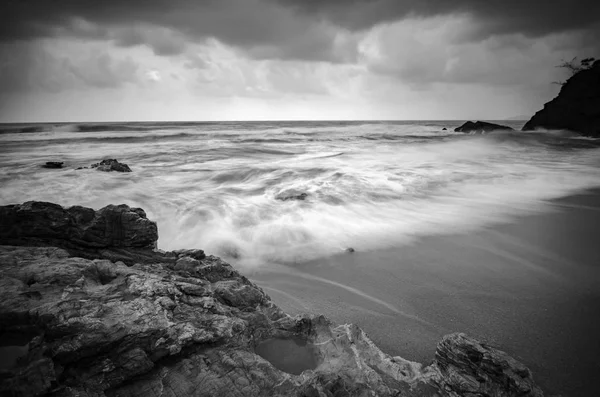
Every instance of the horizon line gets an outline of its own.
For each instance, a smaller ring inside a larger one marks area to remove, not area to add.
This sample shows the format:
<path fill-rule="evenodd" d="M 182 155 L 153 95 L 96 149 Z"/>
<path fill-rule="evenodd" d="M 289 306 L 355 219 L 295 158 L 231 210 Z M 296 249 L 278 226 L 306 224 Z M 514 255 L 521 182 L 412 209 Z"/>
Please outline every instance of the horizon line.
<path fill-rule="evenodd" d="M 411 121 L 426 122 L 457 121 L 527 121 L 530 117 L 525 119 L 503 118 L 467 118 L 445 119 L 272 119 L 250 120 L 171 120 L 138 120 L 82 121 L 0 121 L 0 125 L 11 124 L 108 124 L 131 123 L 249 123 L 272 122 L 407 122 Z"/>

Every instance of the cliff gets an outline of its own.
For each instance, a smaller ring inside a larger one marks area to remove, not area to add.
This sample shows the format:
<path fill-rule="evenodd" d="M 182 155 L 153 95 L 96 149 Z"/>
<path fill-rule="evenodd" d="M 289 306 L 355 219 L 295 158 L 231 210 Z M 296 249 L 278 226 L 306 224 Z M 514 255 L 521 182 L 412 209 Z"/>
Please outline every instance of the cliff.
<path fill-rule="evenodd" d="M 51 203 L 29 202 L 0 208 L 0 394 L 8 396 L 99 397 L 218 396 L 543 396 L 527 368 L 504 353 L 461 334 L 449 334 L 439 343 L 433 364 L 426 366 L 382 353 L 361 329 L 353 325 L 335 325 L 322 316 L 290 317 L 277 307 L 263 291 L 225 262 L 200 250 L 160 251 L 154 249 L 158 237 L 156 224 L 147 219 L 143 210 L 122 205 L 106 207 L 98 211 L 82 207 L 63 208 Z"/>
<path fill-rule="evenodd" d="M 595 137 L 600 137 L 600 61 L 596 61 L 590 69 L 581 71 L 570 78 L 562 87 L 557 97 L 544 105 L 543 109 L 537 112 L 523 127 L 523 132 L 540 128 L 549 129 L 564 129 L 574 131 L 586 136 Z"/>

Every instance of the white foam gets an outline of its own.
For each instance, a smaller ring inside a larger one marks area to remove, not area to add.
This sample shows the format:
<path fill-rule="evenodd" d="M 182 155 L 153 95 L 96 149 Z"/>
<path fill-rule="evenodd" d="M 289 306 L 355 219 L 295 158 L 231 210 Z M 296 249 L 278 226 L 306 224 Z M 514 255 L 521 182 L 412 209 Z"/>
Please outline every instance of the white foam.
<path fill-rule="evenodd" d="M 440 131 L 439 126 L 394 126 L 380 123 L 326 128 L 327 133 L 312 127 L 293 127 L 298 132 L 328 135 L 328 140 L 314 140 L 309 134 L 289 143 L 240 143 L 228 137 L 233 129 L 221 135 L 212 127 L 211 136 L 201 133 L 197 139 L 150 140 L 136 143 L 82 142 L 89 133 L 57 132 L 74 136 L 70 142 L 34 144 L 46 140 L 46 133 L 30 134 L 27 142 L 11 141 L 10 150 L 0 150 L 1 185 L 0 204 L 16 203 L 28 200 L 44 200 L 66 205 L 80 204 L 98 208 L 111 203 L 140 206 L 159 224 L 159 248 L 168 249 L 198 247 L 215 254 L 229 256 L 243 265 L 254 266 L 270 262 L 294 263 L 338 253 L 349 247 L 364 251 L 403 244 L 418 236 L 466 231 L 509 220 L 516 215 L 547 210 L 545 201 L 600 185 L 599 163 L 600 149 L 565 150 L 539 142 L 523 142 L 509 135 L 442 137 L 438 140 L 371 140 L 359 138 L 370 135 L 395 134 L 399 136 Z M 128 163 L 135 172 L 126 174 L 108 174 L 91 170 L 74 170 L 75 166 L 88 165 L 105 157 L 112 157 Z M 274 199 L 280 192 L 292 189 L 309 194 L 305 201 L 280 201 Z M 42 170 L 38 164 L 58 158 L 66 161 L 69 168 L 64 170 Z M 250 132 L 264 137 L 284 136 L 289 126 Z"/>

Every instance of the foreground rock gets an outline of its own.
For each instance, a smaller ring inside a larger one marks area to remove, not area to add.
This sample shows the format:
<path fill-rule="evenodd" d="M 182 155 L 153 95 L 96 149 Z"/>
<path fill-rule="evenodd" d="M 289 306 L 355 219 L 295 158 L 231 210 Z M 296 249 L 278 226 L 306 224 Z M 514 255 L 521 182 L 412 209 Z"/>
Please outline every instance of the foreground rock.
<path fill-rule="evenodd" d="M 454 132 L 475 133 L 484 133 L 499 130 L 514 130 L 510 127 L 496 124 L 487 122 L 479 121 L 474 122 L 468 121 L 459 127 L 455 128 Z"/>
<path fill-rule="evenodd" d="M 93 397 L 218 396 L 542 396 L 526 367 L 503 353 L 461 334 L 448 335 L 439 344 L 434 362 L 428 367 L 382 353 L 359 327 L 351 325 L 335 325 L 322 316 L 290 317 L 272 303 L 263 291 L 219 258 L 207 256 L 200 250 L 183 250 L 165 253 L 153 251 L 157 236 L 155 224 L 148 220 L 142 210 L 123 206 L 109 206 L 97 211 L 80 207 L 63 208 L 49 203 L 29 202 L 0 209 L 0 395 L 15 396 Z M 146 251 L 132 266 L 95 256 L 115 249 Z M 270 343 L 289 344 L 299 342 L 300 354 L 282 359 L 277 352 L 262 348 Z M 6 349 L 20 352 L 18 359 L 7 362 Z M 71 250 L 86 252 L 88 258 L 74 256 Z"/>
<path fill-rule="evenodd" d="M 27 202 L 20 205 L 12 205 L 0 207 L 0 217 L 1 221 L 0 238 L 5 244 L 36 246 L 53 246 L 65 249 L 72 254 L 86 258 L 103 258 L 123 261 L 129 265 L 138 261 L 165 260 L 164 255 L 154 251 L 158 237 L 157 227 L 155 223 L 147 219 L 144 211 L 140 208 L 131 208 L 125 205 L 110 205 L 98 211 L 86 207 L 74 206 L 67 209 L 53 203 L 39 202 Z"/>
<path fill-rule="evenodd" d="M 92 164 L 90 168 L 95 168 L 99 171 L 108 172 L 114 171 L 119 172 L 133 172 L 128 165 L 123 163 L 118 162 L 116 159 L 106 159 L 98 163 Z"/>
<path fill-rule="evenodd" d="M 558 96 L 551 101 L 545 104 L 543 109 L 537 112 L 523 127 L 523 132 L 540 128 L 547 129 L 564 129 L 573 131 L 589 137 L 600 137 L 600 61 L 596 61 L 590 69 L 581 71 L 570 78 L 562 87 Z"/>

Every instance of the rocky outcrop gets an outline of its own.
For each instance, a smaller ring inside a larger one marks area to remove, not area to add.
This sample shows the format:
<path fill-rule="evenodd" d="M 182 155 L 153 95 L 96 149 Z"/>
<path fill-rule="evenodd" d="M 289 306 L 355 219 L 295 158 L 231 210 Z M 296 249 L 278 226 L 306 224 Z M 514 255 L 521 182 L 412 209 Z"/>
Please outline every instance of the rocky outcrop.
<path fill-rule="evenodd" d="M 44 202 L 28 202 L 18 205 L 0 206 L 0 241 L 4 244 L 38 246 L 54 246 L 68 250 L 71 254 L 89 258 L 103 258 L 123 261 L 129 265 L 138 260 L 149 261 L 155 257 L 155 261 L 164 261 L 166 256 L 154 251 L 158 237 L 156 222 L 148 220 L 143 209 L 130 207 L 126 205 L 109 205 L 98 211 L 86 207 L 74 206 L 66 209 L 56 204 Z"/>
<path fill-rule="evenodd" d="M 569 79 L 562 87 L 557 97 L 545 104 L 543 109 L 537 112 L 523 127 L 523 131 L 535 130 L 540 128 L 547 129 L 564 129 L 574 131 L 586 136 L 595 137 L 600 137 L 600 61 L 596 61 L 590 69 L 580 71 Z"/>
<path fill-rule="evenodd" d="M 69 397 L 250 396 L 542 396 L 526 368 L 503 353 L 460 334 L 449 335 L 440 342 L 433 365 L 426 366 L 382 353 L 359 327 L 352 325 L 335 325 L 322 316 L 290 317 L 277 307 L 263 291 L 225 262 L 200 250 L 183 250 L 166 253 L 152 251 L 156 229 L 141 210 L 124 206 L 109 206 L 97 211 L 75 207 L 64 209 L 53 204 L 30 202 L 0 208 L 0 395 Z M 141 249 L 154 252 L 156 256 L 140 257 L 132 266 L 99 257 L 97 244 L 109 245 L 104 248 Z M 299 344 L 302 353 L 285 357 L 286 366 L 282 366 L 278 352 L 262 348 L 272 342 Z M 70 245 L 89 255 L 85 259 L 57 246 L 69 236 L 75 236 Z M 3 349 L 19 347 L 20 356 L 8 364 L 3 362 Z M 125 228 L 115 235 L 113 226 Z M 7 245 L 16 241 L 22 245 Z"/>
<path fill-rule="evenodd" d="M 455 128 L 454 132 L 475 133 L 484 133 L 499 130 L 514 130 L 510 127 L 496 124 L 487 122 L 479 121 L 474 122 L 468 121 L 459 127 Z"/>
<path fill-rule="evenodd" d="M 54 169 L 58 169 L 63 168 L 63 166 L 64 162 L 47 162 L 43 165 L 42 166 L 43 168 Z"/>
<path fill-rule="evenodd" d="M 460 333 L 446 335 L 437 346 L 434 365 L 439 373 L 439 382 L 445 390 L 451 391 L 459 395 L 490 396 L 504 397 L 519 396 L 542 396 L 542 393 L 533 381 L 529 369 L 503 352 L 485 345 L 472 338 Z M 500 389 L 496 386 L 501 381 L 505 386 Z"/>
<path fill-rule="evenodd" d="M 128 165 L 123 163 L 118 162 L 116 159 L 106 159 L 98 163 L 92 164 L 91 167 L 97 169 L 98 171 L 109 172 L 113 171 L 120 172 L 133 172 Z"/>

